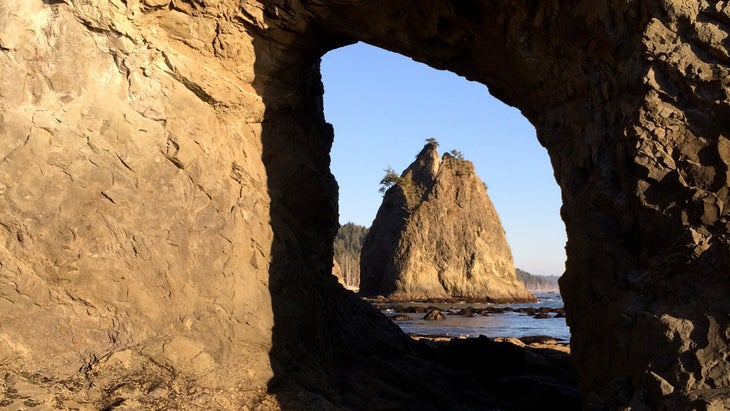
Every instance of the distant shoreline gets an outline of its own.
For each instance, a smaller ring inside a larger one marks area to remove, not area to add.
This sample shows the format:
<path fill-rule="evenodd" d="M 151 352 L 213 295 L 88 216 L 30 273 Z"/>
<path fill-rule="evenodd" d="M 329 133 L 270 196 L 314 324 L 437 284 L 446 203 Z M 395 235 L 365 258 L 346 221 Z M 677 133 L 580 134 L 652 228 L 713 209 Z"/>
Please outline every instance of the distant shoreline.
<path fill-rule="evenodd" d="M 476 315 L 486 316 L 511 312 L 528 315 L 538 319 L 551 318 L 560 318 L 565 317 L 565 312 L 564 307 L 533 307 L 529 306 L 525 307 L 513 307 L 509 306 L 501 307 L 496 307 L 488 304 L 480 303 L 453 303 L 455 305 L 450 306 L 452 303 L 420 303 L 416 302 L 408 303 L 394 303 L 375 303 L 372 305 L 382 312 L 385 310 L 392 310 L 402 313 L 415 313 L 424 314 L 432 310 L 437 310 L 447 315 L 465 316 L 472 317 Z M 441 304 L 440 308 L 431 304 Z"/>
<path fill-rule="evenodd" d="M 416 301 L 401 302 L 382 299 L 371 299 L 367 301 L 413 338 L 431 341 L 446 341 L 459 336 L 473 338 L 483 335 L 487 338 L 513 338 L 508 341 L 515 345 L 539 343 L 545 344 L 551 340 L 559 342 L 557 350 L 564 351 L 570 339 L 570 333 L 564 319 L 566 315 L 562 299 L 558 292 L 537 292 L 538 303 L 499 304 L 459 300 L 449 302 L 444 299 L 432 300 L 426 302 Z"/>
<path fill-rule="evenodd" d="M 363 300 L 373 304 L 396 304 L 400 305 L 412 303 L 439 304 L 517 304 L 536 303 L 537 299 L 533 300 L 521 299 L 514 300 L 506 299 L 497 299 L 486 297 L 487 298 L 461 297 L 435 298 L 412 299 L 410 298 L 391 298 L 382 296 L 372 297 L 359 296 Z M 547 292 L 554 292 L 559 293 L 559 291 L 535 291 L 540 293 Z"/>
<path fill-rule="evenodd" d="M 457 296 L 437 298 L 410 298 L 388 297 L 380 295 L 374 297 L 361 295 L 358 292 L 351 288 L 361 299 L 375 305 L 380 304 L 396 304 L 401 305 L 410 303 L 429 304 L 514 304 L 537 303 L 539 300 L 536 295 L 534 300 L 526 299 L 507 299 L 484 297 L 469 297 Z M 538 287 L 526 288 L 531 293 L 555 293 L 560 295 L 560 290 L 556 283 L 555 286 Z M 522 272 L 523 276 L 527 275 L 539 279 L 547 278 L 552 279 L 552 277 L 539 276 L 535 276 Z"/>
<path fill-rule="evenodd" d="M 527 347 L 534 349 L 548 349 L 567 354 L 571 353 L 569 343 L 562 342 L 556 338 L 549 336 L 538 335 L 536 336 L 528 336 L 516 338 L 514 337 L 497 337 L 493 338 L 485 337 L 494 342 L 499 343 L 508 343 L 523 348 Z M 432 343 L 440 344 L 455 343 L 467 339 L 480 338 L 478 337 L 454 337 L 446 335 L 430 335 L 409 333 L 407 334 L 412 340 L 419 341 L 426 341 Z"/>

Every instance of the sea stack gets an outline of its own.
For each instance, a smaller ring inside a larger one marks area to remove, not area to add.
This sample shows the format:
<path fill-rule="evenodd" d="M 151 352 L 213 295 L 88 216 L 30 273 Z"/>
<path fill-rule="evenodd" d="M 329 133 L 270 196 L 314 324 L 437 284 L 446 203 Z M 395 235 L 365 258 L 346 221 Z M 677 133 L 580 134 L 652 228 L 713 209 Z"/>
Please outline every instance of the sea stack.
<path fill-rule="evenodd" d="M 440 160 L 435 139 L 429 139 L 414 161 L 385 193 L 381 206 L 364 243 L 361 256 L 361 271 L 360 294 L 367 296 L 382 295 L 394 300 L 419 300 L 449 298 L 455 297 L 496 302 L 518 302 L 535 301 L 534 297 L 517 278 L 511 251 L 498 215 L 488 195 L 486 186 L 475 173 L 473 163 L 464 160 L 459 152 L 446 153 Z"/>

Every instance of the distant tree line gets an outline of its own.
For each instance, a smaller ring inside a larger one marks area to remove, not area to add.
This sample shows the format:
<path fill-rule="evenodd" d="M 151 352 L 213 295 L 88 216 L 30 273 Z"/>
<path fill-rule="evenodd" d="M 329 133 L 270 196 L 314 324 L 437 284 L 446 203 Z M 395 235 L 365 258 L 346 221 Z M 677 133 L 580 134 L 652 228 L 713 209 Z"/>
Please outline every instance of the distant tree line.
<path fill-rule="evenodd" d="M 333 243 L 334 249 L 334 257 L 340 266 L 343 279 L 346 285 L 350 287 L 355 287 L 359 286 L 360 278 L 360 255 L 364 240 L 368 232 L 368 228 L 349 222 L 340 227 Z"/>
<path fill-rule="evenodd" d="M 559 276 L 548 276 L 534 275 L 518 268 L 516 270 L 517 278 L 524 283 L 526 288 L 531 291 L 559 291 L 558 280 Z"/>

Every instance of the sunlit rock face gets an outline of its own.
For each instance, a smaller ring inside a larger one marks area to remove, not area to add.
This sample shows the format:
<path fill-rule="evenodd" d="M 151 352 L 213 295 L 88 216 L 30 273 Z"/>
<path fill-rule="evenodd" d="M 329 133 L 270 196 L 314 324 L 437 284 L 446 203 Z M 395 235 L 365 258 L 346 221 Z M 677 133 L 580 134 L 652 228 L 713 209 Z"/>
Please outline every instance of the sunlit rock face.
<path fill-rule="evenodd" d="M 494 96 L 518 108 L 535 125 L 540 142 L 548 149 L 564 199 L 562 213 L 568 234 L 566 274 L 561 283 L 573 337 L 572 348 L 587 408 L 697 409 L 727 406 L 730 293 L 730 210 L 727 206 L 730 163 L 730 60 L 727 43 L 730 8 L 725 2 L 614 2 L 590 0 L 544 2 L 270 1 L 149 0 L 120 2 L 6 0 L 0 4 L 0 227 L 0 363 L 5 401 L 34 401 L 68 407 L 183 408 L 323 408 L 352 405 L 386 408 L 421 402 L 437 407 L 445 397 L 472 405 L 499 402 L 446 384 L 437 368 L 427 368 L 397 328 L 339 287 L 332 276 L 332 242 L 337 224 L 336 185 L 328 169 L 333 130 L 323 119 L 318 60 L 327 50 L 362 40 L 486 84 Z"/>
<path fill-rule="evenodd" d="M 131 409 L 158 405 L 173 408 L 199 400 L 215 409 L 266 397 L 265 386 L 273 375 L 268 354 L 273 318 L 268 283 L 272 234 L 266 172 L 261 160 L 261 120 L 265 106 L 252 87 L 254 54 L 250 36 L 241 28 L 218 28 L 215 19 L 195 19 L 193 10 L 169 9 L 163 4 L 128 2 L 52 2 L 9 0 L 0 4 L 0 230 L 4 238 L 0 250 L 0 363 L 8 378 L 2 398 L 16 398 L 15 408 L 30 396 L 38 402 L 52 394 L 68 409 L 87 404 L 103 409 L 118 401 Z M 223 46 L 226 29 L 238 33 L 229 50 L 237 45 L 237 65 L 227 71 L 225 59 L 216 58 L 214 48 Z"/>
<path fill-rule="evenodd" d="M 486 186 L 476 174 L 472 162 L 447 153 L 440 159 L 435 141 L 427 143 L 393 186 L 385 192 L 382 204 L 364 242 L 361 257 L 360 293 L 371 296 L 383 295 L 394 300 L 420 300 L 456 297 L 495 302 L 518 302 L 535 301 L 533 297 L 517 279 L 511 251 L 498 215 L 487 193 Z"/>

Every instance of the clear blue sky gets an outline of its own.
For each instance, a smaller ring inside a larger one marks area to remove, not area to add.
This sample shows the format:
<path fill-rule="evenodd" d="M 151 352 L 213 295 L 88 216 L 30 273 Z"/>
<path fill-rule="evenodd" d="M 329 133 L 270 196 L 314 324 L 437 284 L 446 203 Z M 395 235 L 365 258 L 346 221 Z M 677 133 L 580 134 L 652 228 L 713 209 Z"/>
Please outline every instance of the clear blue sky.
<path fill-rule="evenodd" d="M 561 197 L 546 150 L 537 142 L 534 128 L 517 109 L 508 106 L 492 97 L 484 85 L 469 81 L 450 72 L 436 70 L 405 57 L 361 43 L 328 52 L 322 59 L 322 76 L 325 89 L 324 102 L 326 120 L 334 126 L 335 135 L 331 167 L 340 187 L 340 223 L 352 222 L 369 227 L 383 198 L 378 189 L 385 168 L 391 166 L 399 173 L 412 162 L 429 136 L 438 139 L 440 154 L 455 149 L 474 163 L 478 175 L 489 187 L 488 192 L 502 220 L 517 267 L 534 274 L 560 275 L 564 270 L 566 234 L 560 215 Z"/>

